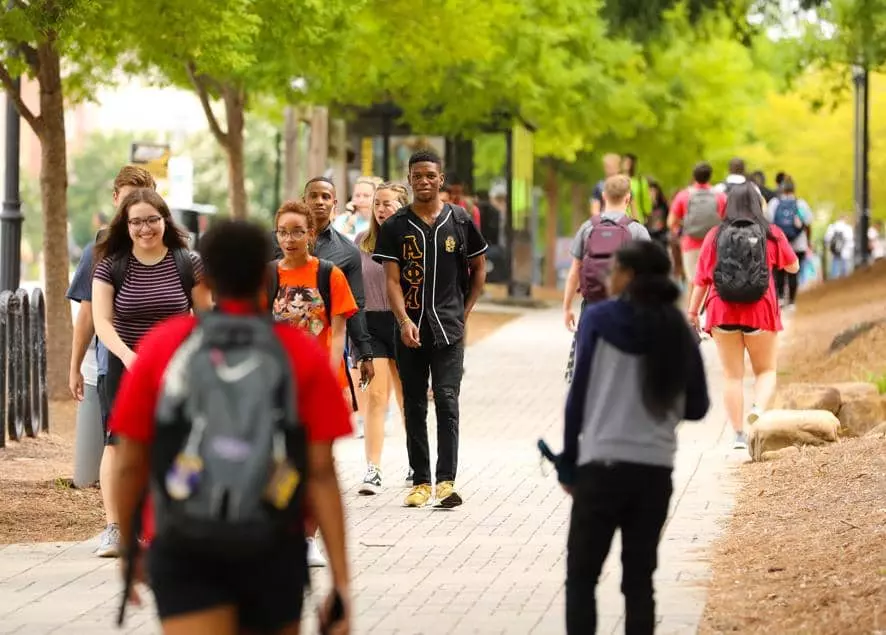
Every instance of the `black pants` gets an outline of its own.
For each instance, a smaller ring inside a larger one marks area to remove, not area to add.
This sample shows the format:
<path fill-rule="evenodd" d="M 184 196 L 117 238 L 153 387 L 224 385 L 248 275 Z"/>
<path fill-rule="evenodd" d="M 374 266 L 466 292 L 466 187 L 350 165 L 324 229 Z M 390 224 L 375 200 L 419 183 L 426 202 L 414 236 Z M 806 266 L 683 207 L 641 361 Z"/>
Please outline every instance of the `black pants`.
<path fill-rule="evenodd" d="M 566 594 L 566 620 L 568 635 L 590 635 L 596 632 L 597 619 L 595 593 L 597 582 L 617 528 L 621 529 L 623 574 L 621 586 L 626 608 L 625 635 L 648 635 L 655 631 L 655 607 L 652 577 L 657 565 L 657 548 L 673 489 L 670 468 L 628 463 L 606 465 L 594 463 L 579 467 L 573 492 L 573 504 L 568 542 Z"/>
<path fill-rule="evenodd" d="M 430 375 L 437 418 L 438 457 L 436 467 L 436 482 L 455 481 L 458 456 L 459 415 L 458 402 L 463 371 L 464 349 L 463 341 L 443 347 L 434 347 L 432 333 L 423 328 L 420 337 L 423 346 L 416 349 L 408 348 L 399 340 L 396 347 L 396 360 L 403 390 L 408 452 L 410 466 L 414 472 L 413 485 L 430 484 L 430 452 L 427 427 L 428 397 L 427 388 Z"/>
<path fill-rule="evenodd" d="M 105 435 L 105 445 L 117 445 L 117 439 L 109 430 L 108 425 L 110 414 L 124 374 L 126 370 L 122 361 L 108 350 L 108 356 L 107 373 L 101 379 L 99 388 L 101 409 L 102 422 Z"/>
<path fill-rule="evenodd" d="M 789 273 L 783 270 L 775 270 L 775 276 L 776 288 L 779 300 L 785 300 L 785 288 L 787 285 L 787 298 L 790 305 L 794 304 L 796 299 L 798 289 L 799 269 L 797 273 Z M 801 269 L 806 256 L 806 252 L 796 252 Z"/>

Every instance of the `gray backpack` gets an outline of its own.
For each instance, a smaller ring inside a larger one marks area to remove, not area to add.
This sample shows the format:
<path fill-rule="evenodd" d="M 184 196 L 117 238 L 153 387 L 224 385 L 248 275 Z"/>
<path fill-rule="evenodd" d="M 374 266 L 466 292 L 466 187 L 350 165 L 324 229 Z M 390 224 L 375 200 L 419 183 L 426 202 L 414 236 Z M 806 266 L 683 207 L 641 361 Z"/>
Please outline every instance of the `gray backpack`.
<path fill-rule="evenodd" d="M 690 188 L 686 208 L 686 212 L 683 222 L 683 234 L 698 239 L 703 239 L 711 229 L 718 226 L 721 222 L 718 207 L 717 196 L 711 188 Z"/>
<path fill-rule="evenodd" d="M 157 540 L 228 560 L 253 557 L 272 548 L 286 528 L 298 527 L 306 465 L 306 445 L 303 427 L 298 423 L 293 373 L 290 360 L 274 332 L 272 322 L 265 316 L 237 316 L 213 312 L 201 315 L 193 332 L 175 353 L 165 373 L 156 412 L 156 433 L 152 452 L 150 490 L 154 505 Z"/>

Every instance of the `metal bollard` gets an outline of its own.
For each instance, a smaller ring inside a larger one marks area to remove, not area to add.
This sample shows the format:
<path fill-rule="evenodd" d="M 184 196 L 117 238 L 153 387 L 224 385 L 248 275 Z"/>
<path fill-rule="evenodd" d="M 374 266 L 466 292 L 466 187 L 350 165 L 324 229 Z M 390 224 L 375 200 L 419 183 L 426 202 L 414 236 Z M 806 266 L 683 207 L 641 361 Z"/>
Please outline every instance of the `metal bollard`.
<path fill-rule="evenodd" d="M 45 302 L 43 293 L 40 289 L 36 289 L 32 292 L 30 304 L 30 345 L 32 358 L 31 363 L 31 407 L 33 425 L 36 431 L 49 432 L 49 419 L 47 373 L 46 324 Z"/>
<path fill-rule="evenodd" d="M 9 306 L 12 296 L 11 291 L 3 291 L 0 295 L 0 448 L 5 447 L 8 423 L 7 419 L 11 405 L 9 398 L 11 394 L 8 390 L 8 353 L 10 326 L 10 319 Z"/>

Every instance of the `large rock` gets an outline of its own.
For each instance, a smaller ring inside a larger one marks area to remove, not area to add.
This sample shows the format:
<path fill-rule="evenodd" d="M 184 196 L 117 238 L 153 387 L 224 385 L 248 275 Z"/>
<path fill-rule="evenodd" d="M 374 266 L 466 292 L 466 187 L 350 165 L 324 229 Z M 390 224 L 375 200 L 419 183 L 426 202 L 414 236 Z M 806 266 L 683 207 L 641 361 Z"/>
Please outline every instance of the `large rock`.
<path fill-rule="evenodd" d="M 842 382 L 829 385 L 838 390 L 843 402 L 854 398 L 879 395 L 878 387 L 873 383 L 859 382 Z"/>
<path fill-rule="evenodd" d="M 865 436 L 872 437 L 882 437 L 886 438 L 886 421 L 884 421 L 875 426 L 874 428 L 867 432 Z"/>
<path fill-rule="evenodd" d="M 873 394 L 868 394 L 859 393 L 844 395 L 838 416 L 842 427 L 842 433 L 848 436 L 863 436 L 886 418 L 886 399 L 875 390 Z"/>
<path fill-rule="evenodd" d="M 797 410 L 826 410 L 838 414 L 841 404 L 841 394 L 838 388 L 832 386 L 804 383 L 792 383 L 779 388 L 778 392 L 772 406 L 774 409 Z"/>
<path fill-rule="evenodd" d="M 827 410 L 768 410 L 750 427 L 748 449 L 753 460 L 758 461 L 762 460 L 764 452 L 774 452 L 791 446 L 812 445 L 822 445 L 837 441 L 840 422 L 834 414 Z"/>

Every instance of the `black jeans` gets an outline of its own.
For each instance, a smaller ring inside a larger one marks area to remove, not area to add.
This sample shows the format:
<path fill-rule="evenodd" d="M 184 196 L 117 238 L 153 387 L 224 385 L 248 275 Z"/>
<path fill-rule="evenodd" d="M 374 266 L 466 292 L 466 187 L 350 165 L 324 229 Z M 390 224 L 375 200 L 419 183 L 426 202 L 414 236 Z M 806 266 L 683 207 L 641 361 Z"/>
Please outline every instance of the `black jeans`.
<path fill-rule="evenodd" d="M 436 482 L 455 481 L 458 456 L 459 417 L 459 395 L 463 371 L 464 345 L 462 341 L 443 347 L 434 347 L 432 333 L 423 328 L 420 337 L 423 346 L 416 349 L 408 348 L 398 339 L 396 349 L 396 361 L 403 389 L 404 406 L 409 462 L 414 474 L 413 485 L 430 484 L 430 452 L 427 427 L 428 399 L 428 380 L 430 375 L 437 418 L 438 457 L 436 467 Z"/>
<path fill-rule="evenodd" d="M 602 567 L 610 549 L 615 530 L 621 529 L 623 574 L 621 586 L 626 608 L 625 635 L 651 635 L 655 626 L 655 607 L 652 577 L 657 565 L 657 548 L 673 489 L 670 468 L 628 463 L 603 464 L 593 463 L 578 467 L 573 495 L 573 504 L 568 541 L 566 593 L 566 620 L 568 635 L 589 635 L 595 633 L 597 621 L 595 590 Z"/>
<path fill-rule="evenodd" d="M 780 269 L 775 271 L 775 281 L 778 298 L 782 301 L 785 297 L 785 286 L 787 286 L 787 294 L 789 304 L 794 304 L 796 299 L 798 288 L 799 271 L 792 274 Z M 796 252 L 801 269 L 806 256 L 806 252 Z"/>

